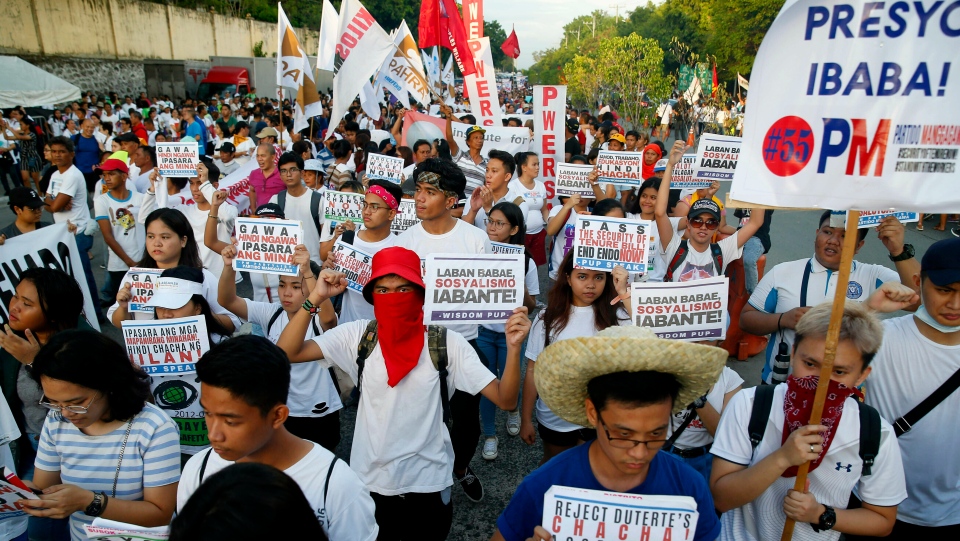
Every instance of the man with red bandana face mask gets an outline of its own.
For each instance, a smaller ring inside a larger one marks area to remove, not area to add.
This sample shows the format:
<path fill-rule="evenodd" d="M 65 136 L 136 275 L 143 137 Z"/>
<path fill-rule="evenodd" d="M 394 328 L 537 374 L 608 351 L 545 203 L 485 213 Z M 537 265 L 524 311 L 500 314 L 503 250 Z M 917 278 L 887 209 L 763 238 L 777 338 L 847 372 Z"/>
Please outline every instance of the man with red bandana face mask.
<path fill-rule="evenodd" d="M 363 290 L 363 297 L 373 305 L 377 325 L 377 342 L 364 362 L 362 381 L 358 381 L 357 353 L 370 321 L 363 319 L 339 326 L 319 337 L 303 341 L 314 307 L 345 290 L 347 281 L 342 274 L 328 269 L 321 273 L 316 287 L 283 332 L 278 343 L 293 363 L 317 361 L 342 368 L 362 388 L 351 455 L 351 466 L 370 491 L 377 505 L 376 515 L 381 539 L 445 540 L 452 521 L 451 487 L 454 455 L 450 435 L 443 421 L 441 388 L 451 396 L 455 390 L 482 395 L 506 411 L 515 409 L 520 385 L 520 349 L 531 327 L 525 308 L 517 308 L 506 323 L 507 359 L 502 381 L 495 378 L 463 336 L 451 330 L 446 333 L 447 364 L 446 387 L 441 387 L 440 374 L 431 359 L 423 317 L 424 289 L 418 254 L 402 247 L 388 247 L 374 254 L 371 278 Z M 430 521 L 411 521 L 412 516 L 430 516 Z"/>

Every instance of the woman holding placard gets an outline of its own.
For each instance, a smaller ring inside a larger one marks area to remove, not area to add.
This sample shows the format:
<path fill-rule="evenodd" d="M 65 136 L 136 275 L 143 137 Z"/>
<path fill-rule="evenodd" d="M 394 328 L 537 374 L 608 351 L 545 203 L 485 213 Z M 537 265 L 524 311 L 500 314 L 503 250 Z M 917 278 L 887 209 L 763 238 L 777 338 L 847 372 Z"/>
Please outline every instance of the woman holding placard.
<path fill-rule="evenodd" d="M 502 202 L 493 207 L 486 221 L 486 231 L 491 243 L 511 244 L 520 247 L 525 245 L 525 233 L 523 213 L 517 205 L 509 202 Z M 505 369 L 507 350 L 505 329 L 503 324 L 480 324 L 478 331 L 477 346 L 483 353 L 489 370 L 499 377 Z M 487 399 L 481 396 L 480 410 L 484 440 L 482 455 L 485 460 L 494 460 L 498 455 L 498 444 L 495 422 L 497 406 Z M 536 265 L 529 250 L 524 248 L 525 260 L 527 271 L 525 275 L 525 292 L 522 304 L 531 312 L 536 308 L 536 297 L 539 293 L 539 279 Z M 508 413 L 506 426 L 508 434 L 515 437 L 520 431 L 520 416 L 519 407 Z"/>
<path fill-rule="evenodd" d="M 548 295 L 547 307 L 538 314 L 534 321 L 526 349 L 527 366 L 522 389 L 522 402 L 520 436 L 527 445 L 534 445 L 536 437 L 533 426 L 533 414 L 536 409 L 540 437 L 543 441 L 544 452 L 540 465 L 558 454 L 595 437 L 595 431 L 568 422 L 557 416 L 543 401 L 539 399 L 534 377 L 537 357 L 549 344 L 569 338 L 594 336 L 603 329 L 614 326 L 628 326 L 633 323 L 618 296 L 611 273 L 573 268 L 573 253 L 571 249 L 563 259 L 555 282 Z"/>

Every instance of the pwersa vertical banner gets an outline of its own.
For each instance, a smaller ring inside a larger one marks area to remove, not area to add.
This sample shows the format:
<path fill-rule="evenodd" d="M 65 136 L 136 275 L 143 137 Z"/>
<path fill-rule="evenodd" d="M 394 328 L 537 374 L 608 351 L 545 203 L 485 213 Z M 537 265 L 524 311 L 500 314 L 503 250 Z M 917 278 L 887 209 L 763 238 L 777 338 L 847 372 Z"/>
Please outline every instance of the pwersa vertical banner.
<path fill-rule="evenodd" d="M 731 189 L 732 200 L 778 207 L 909 210 L 931 212 L 957 212 L 960 208 L 960 190 L 956 189 L 960 144 L 960 70 L 957 65 L 960 30 L 960 5 L 955 1 L 875 2 L 867 0 L 787 0 L 762 41 L 751 72 L 749 110 L 745 117 L 743 146 Z"/>
<path fill-rule="evenodd" d="M 661 338 L 689 341 L 708 340 L 721 340 L 725 338 L 729 279 L 724 276 L 685 282 L 633 282 L 631 292 L 634 325 L 650 328 Z"/>
<path fill-rule="evenodd" d="M 552 201 L 555 197 L 555 185 L 558 164 L 564 162 L 564 158 L 566 99 L 566 86 L 555 86 L 538 85 L 533 88 L 535 149 L 540 158 L 541 166 L 541 179 L 547 188 L 547 198 Z"/>
<path fill-rule="evenodd" d="M 464 76 L 464 86 L 468 91 L 472 114 L 476 117 L 478 126 L 502 126 L 501 114 L 492 54 L 488 37 L 467 40 L 474 57 L 476 69 L 476 74 Z"/>
<path fill-rule="evenodd" d="M 504 323 L 518 306 L 522 305 L 525 283 L 524 254 L 429 254 L 425 262 L 425 287 L 424 324 L 475 323 Z"/>

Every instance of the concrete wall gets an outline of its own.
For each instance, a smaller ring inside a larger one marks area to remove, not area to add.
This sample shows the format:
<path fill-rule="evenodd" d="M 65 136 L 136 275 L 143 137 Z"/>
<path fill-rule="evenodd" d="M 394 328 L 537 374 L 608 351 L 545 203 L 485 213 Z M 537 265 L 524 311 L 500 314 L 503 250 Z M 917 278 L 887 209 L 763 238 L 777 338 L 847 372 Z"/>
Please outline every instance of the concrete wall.
<path fill-rule="evenodd" d="M 207 60 L 209 56 L 253 56 L 253 45 L 262 40 L 267 56 L 276 52 L 277 40 L 276 24 L 272 23 L 227 17 L 209 12 L 172 7 L 167 5 L 131 0 L 3 0 L 3 15 L 0 19 L 0 54 L 52 57 L 80 57 L 106 59 L 136 59 Z M 315 55 L 318 38 L 317 30 L 295 29 L 308 55 Z"/>
<path fill-rule="evenodd" d="M 45 57 L 22 55 L 23 59 L 77 86 L 83 91 L 92 91 L 100 95 L 116 92 L 121 96 L 129 95 L 136 96 L 141 92 L 146 90 L 145 74 L 142 60 L 118 60 L 83 58 Z"/>

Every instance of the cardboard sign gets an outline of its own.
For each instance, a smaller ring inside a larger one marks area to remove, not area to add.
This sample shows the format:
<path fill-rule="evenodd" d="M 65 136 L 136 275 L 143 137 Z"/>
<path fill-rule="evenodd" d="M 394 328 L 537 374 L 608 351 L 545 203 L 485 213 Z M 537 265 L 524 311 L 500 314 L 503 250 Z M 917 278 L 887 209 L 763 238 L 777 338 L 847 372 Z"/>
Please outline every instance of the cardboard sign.
<path fill-rule="evenodd" d="M 542 527 L 548 530 L 556 540 L 597 541 L 611 539 L 693 541 L 698 520 L 697 502 L 691 497 L 630 494 L 591 490 L 554 485 L 545 493 L 542 521 Z"/>
<path fill-rule="evenodd" d="M 295 247 L 302 243 L 303 235 L 300 221 L 287 220 L 247 218 L 236 218 L 237 254 L 233 262 L 233 268 L 238 271 L 242 270 L 250 272 L 294 276 L 299 275 L 299 267 L 293 261 Z"/>
<path fill-rule="evenodd" d="M 26 516 L 22 506 L 16 502 L 24 499 L 37 500 L 39 499 L 17 476 L 14 472 L 5 467 L 3 469 L 3 478 L 0 478 L 0 523 L 5 520 L 20 517 Z"/>
<path fill-rule="evenodd" d="M 574 268 L 605 271 L 610 271 L 617 265 L 623 266 L 629 273 L 646 274 L 650 248 L 650 232 L 652 225 L 651 221 L 624 219 L 577 214 L 573 247 L 574 253 Z"/>
<path fill-rule="evenodd" d="M 680 161 L 674 168 L 671 178 L 670 189 L 694 189 L 707 188 L 711 186 L 713 180 L 698 179 L 694 179 L 694 166 L 697 160 L 695 154 L 685 154 Z"/>
<path fill-rule="evenodd" d="M 593 170 L 593 166 L 588 164 L 580 164 L 558 163 L 556 167 L 556 184 L 555 188 L 557 196 L 570 196 L 578 193 L 583 199 L 594 199 L 595 195 L 591 185 L 588 180 L 588 176 Z"/>
<path fill-rule="evenodd" d="M 858 229 L 873 227 L 877 226 L 888 216 L 893 215 L 902 223 L 906 223 L 919 222 L 919 214 L 915 212 L 870 211 L 860 211 L 858 223 Z"/>
<path fill-rule="evenodd" d="M 694 180 L 714 180 L 725 181 L 733 179 L 739 156 L 742 139 L 738 137 L 703 133 L 697 150 L 693 176 Z"/>
<path fill-rule="evenodd" d="M 541 163 L 540 176 L 546 187 L 548 200 L 554 200 L 554 186 L 558 179 L 560 172 L 560 168 L 565 157 L 564 145 L 567 86 L 537 86 L 533 87 L 534 148 L 540 157 Z"/>
<path fill-rule="evenodd" d="M 599 180 L 621 185 L 638 186 L 643 183 L 642 173 L 643 153 L 606 151 L 600 150 L 596 164 L 599 175 Z"/>
<path fill-rule="evenodd" d="M 490 241 L 491 249 L 491 253 L 498 254 L 524 254 L 525 246 Z"/>
<path fill-rule="evenodd" d="M 91 525 L 82 525 L 88 539 L 98 541 L 167 541 L 170 536 L 170 526 L 145 527 L 97 517 Z"/>
<path fill-rule="evenodd" d="M 388 180 L 397 184 L 401 183 L 402 179 L 402 171 L 404 167 L 404 159 L 402 158 L 388 156 L 381 154 L 369 154 L 365 171 L 366 176 L 371 179 L 377 179 Z"/>
<path fill-rule="evenodd" d="M 365 200 L 364 194 L 359 194 L 329 190 L 324 190 L 323 210 L 325 219 L 331 223 L 335 224 L 350 221 L 358 224 L 363 222 L 362 215 L 362 205 Z"/>
<path fill-rule="evenodd" d="M 332 252 L 334 255 L 334 270 L 345 274 L 348 281 L 348 288 L 362 294 L 363 287 L 369 282 L 372 271 L 372 255 L 365 252 L 339 239 L 335 243 Z"/>
<path fill-rule="evenodd" d="M 520 254 L 431 254 L 426 258 L 425 269 L 426 299 L 424 307 L 424 324 L 477 323 L 503 323 L 512 315 L 513 309 L 522 305 L 524 289 L 524 256 Z"/>
<path fill-rule="evenodd" d="M 167 177 L 176 177 L 189 178 L 198 176 L 196 167 L 199 162 L 198 142 L 161 142 L 156 144 L 157 169 L 160 176 Z"/>
<path fill-rule="evenodd" d="M 162 320 L 122 321 L 122 333 L 130 361 L 140 367 L 150 376 L 152 393 L 157 406 L 166 411 L 179 427 L 181 452 L 192 454 L 209 444 L 203 410 L 199 402 L 200 387 L 196 379 L 195 363 L 210 349 L 208 334 L 205 320 L 202 315 Z"/>
<path fill-rule="evenodd" d="M 415 201 L 407 199 L 408 200 L 401 200 L 399 204 L 399 208 L 395 217 L 391 225 L 391 231 L 395 233 L 400 233 L 412 227 L 421 221 L 416 215 L 416 206 Z"/>
<path fill-rule="evenodd" d="M 825 0 L 816 2 L 787 0 L 763 38 L 751 70 L 749 112 L 744 118 L 744 145 L 730 194 L 733 200 L 769 206 L 798 208 L 922 210 L 931 213 L 960 211 L 960 192 L 956 183 L 960 154 L 960 119 L 957 53 L 958 12 L 953 1 L 879 5 L 868 1 Z"/>
<path fill-rule="evenodd" d="M 632 284 L 632 315 L 635 325 L 650 328 L 661 338 L 689 341 L 712 340 L 721 340 L 725 338 L 725 327 L 728 297 L 728 277 L 723 276 L 686 282 L 636 282 Z"/>
<path fill-rule="evenodd" d="M 125 276 L 121 284 L 122 287 L 127 284 L 131 284 L 131 298 L 128 304 L 128 312 L 133 313 L 138 312 L 154 314 L 154 308 L 146 305 L 152 296 L 154 285 L 162 273 L 162 269 L 158 269 L 131 267 Z"/>

